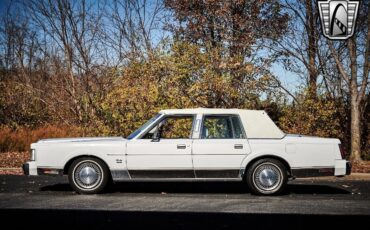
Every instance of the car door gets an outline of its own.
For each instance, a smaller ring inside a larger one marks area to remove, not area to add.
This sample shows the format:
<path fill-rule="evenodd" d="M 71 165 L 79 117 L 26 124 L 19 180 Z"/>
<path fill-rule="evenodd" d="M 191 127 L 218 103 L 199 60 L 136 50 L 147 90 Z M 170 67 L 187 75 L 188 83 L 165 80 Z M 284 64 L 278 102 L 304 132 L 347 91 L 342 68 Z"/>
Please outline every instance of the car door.
<path fill-rule="evenodd" d="M 193 162 L 196 178 L 240 178 L 240 170 L 242 161 L 251 150 L 239 117 L 238 115 L 203 115 L 200 138 L 193 141 Z"/>
<path fill-rule="evenodd" d="M 155 124 L 153 128 L 151 129 L 139 139 L 132 140 L 127 143 L 127 168 L 132 179 L 139 178 L 194 178 L 194 173 L 193 169 L 191 152 L 192 146 L 192 138 L 191 140 L 193 122 L 194 118 L 192 115 L 187 115 L 183 116 L 166 116 Z"/>

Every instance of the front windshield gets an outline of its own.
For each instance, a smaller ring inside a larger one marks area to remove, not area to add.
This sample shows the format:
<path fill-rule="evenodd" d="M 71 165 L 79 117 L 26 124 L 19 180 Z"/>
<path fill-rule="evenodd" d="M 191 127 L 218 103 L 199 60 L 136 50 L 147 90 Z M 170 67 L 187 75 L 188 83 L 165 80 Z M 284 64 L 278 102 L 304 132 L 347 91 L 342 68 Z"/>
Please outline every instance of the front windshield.
<path fill-rule="evenodd" d="M 143 125 L 136 130 L 127 137 L 128 140 L 129 138 L 129 140 L 137 136 L 141 131 L 145 129 L 151 124 L 159 117 L 163 114 L 157 113 L 159 114 L 157 114 L 149 120 Z"/>

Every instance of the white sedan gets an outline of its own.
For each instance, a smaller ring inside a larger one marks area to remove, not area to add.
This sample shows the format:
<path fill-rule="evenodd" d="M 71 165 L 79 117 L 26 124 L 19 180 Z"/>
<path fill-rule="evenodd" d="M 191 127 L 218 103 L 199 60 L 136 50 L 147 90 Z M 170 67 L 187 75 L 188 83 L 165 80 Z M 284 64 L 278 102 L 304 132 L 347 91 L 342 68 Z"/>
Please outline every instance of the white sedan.
<path fill-rule="evenodd" d="M 76 138 L 44 139 L 31 145 L 32 156 L 30 161 L 24 164 L 23 168 L 26 175 L 68 175 L 70 185 L 80 194 L 94 194 L 102 191 L 110 181 L 152 181 L 156 180 L 179 181 L 245 181 L 252 193 L 265 195 L 276 194 L 283 192 L 289 178 L 320 176 L 342 176 L 350 174 L 351 168 L 350 164 L 346 161 L 338 139 L 313 137 L 285 134 L 279 129 L 264 111 L 232 109 L 210 109 L 199 108 L 189 109 L 163 110 L 126 138 L 118 137 Z"/>

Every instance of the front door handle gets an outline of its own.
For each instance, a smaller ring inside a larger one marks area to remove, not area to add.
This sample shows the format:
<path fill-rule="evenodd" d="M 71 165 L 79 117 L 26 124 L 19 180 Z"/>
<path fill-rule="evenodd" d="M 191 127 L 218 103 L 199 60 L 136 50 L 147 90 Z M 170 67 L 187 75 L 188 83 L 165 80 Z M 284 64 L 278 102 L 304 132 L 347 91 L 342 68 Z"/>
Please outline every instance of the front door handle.
<path fill-rule="evenodd" d="M 184 144 L 177 144 L 177 149 L 186 149 L 186 145 Z"/>
<path fill-rule="evenodd" d="M 235 144 L 234 147 L 234 149 L 243 149 L 243 144 Z"/>

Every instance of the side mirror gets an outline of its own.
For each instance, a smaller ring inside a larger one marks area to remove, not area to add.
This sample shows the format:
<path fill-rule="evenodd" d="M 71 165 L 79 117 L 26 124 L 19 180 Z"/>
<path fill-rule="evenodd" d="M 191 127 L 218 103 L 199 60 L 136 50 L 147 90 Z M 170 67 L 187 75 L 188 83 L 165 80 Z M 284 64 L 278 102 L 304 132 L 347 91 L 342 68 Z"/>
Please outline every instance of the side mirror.
<path fill-rule="evenodd" d="M 152 143 L 153 142 L 159 142 L 160 140 L 160 132 L 158 129 L 157 131 L 153 133 Z"/>

